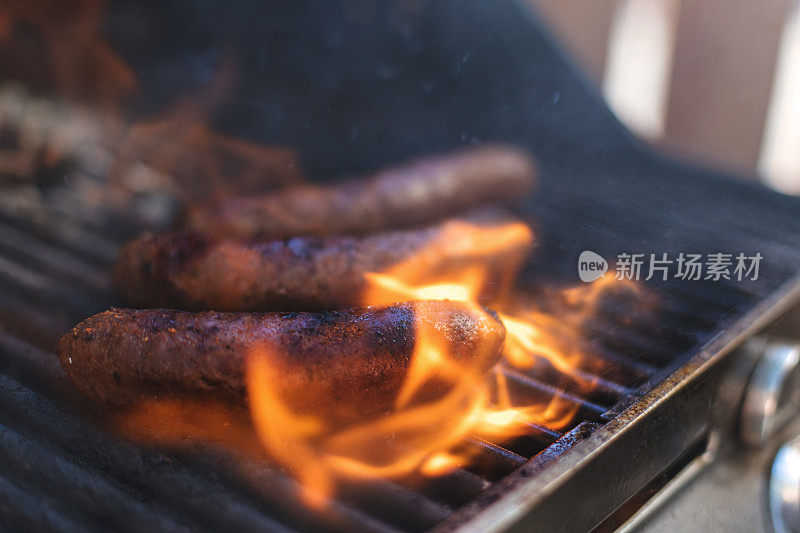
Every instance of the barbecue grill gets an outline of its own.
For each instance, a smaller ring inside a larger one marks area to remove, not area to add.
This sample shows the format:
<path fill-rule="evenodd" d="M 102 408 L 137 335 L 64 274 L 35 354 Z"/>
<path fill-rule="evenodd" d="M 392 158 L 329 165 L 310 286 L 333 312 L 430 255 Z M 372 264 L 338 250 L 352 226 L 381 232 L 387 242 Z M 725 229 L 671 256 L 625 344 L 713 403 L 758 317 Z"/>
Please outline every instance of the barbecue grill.
<path fill-rule="evenodd" d="M 69 170 L 55 180 L 51 172 L 31 176 L 46 209 L 28 208 L 25 197 L 8 191 L 0 212 L 0 522 L 5 529 L 86 530 L 182 530 L 477 531 L 533 528 L 550 531 L 614 530 L 700 468 L 732 440 L 746 381 L 763 350 L 744 343 L 788 312 L 800 296 L 800 200 L 779 195 L 759 186 L 664 158 L 629 134 L 567 61 L 532 14 L 516 2 L 449 1 L 425 3 L 405 13 L 398 4 L 308 1 L 266 6 L 261 2 L 239 0 L 225 4 L 138 5 L 125 1 L 112 2 L 106 26 L 112 42 L 142 75 L 142 94 L 131 113 L 144 113 L 174 98 L 207 73 L 204 65 L 226 50 L 237 62 L 240 81 L 215 112 L 215 126 L 229 135 L 298 147 L 309 174 L 323 180 L 469 144 L 496 141 L 523 146 L 537 156 L 542 176 L 539 190 L 517 208 L 517 214 L 536 228 L 539 250 L 525 268 L 520 286 L 533 294 L 544 287 L 576 283 L 578 255 L 586 249 L 608 258 L 624 253 L 730 252 L 761 253 L 764 258 L 757 281 L 647 281 L 658 308 L 657 320 L 627 302 L 609 303 L 586 333 L 603 368 L 590 377 L 599 385 L 584 396 L 553 368 L 505 371 L 512 393 L 526 398 L 557 398 L 577 408 L 575 419 L 563 431 L 532 424 L 526 434 L 508 443 L 469 438 L 475 461 L 440 478 L 387 480 L 348 484 L 326 508 L 311 508 L 298 496 L 297 483 L 275 466 L 205 442 L 190 443 L 181 453 L 129 442 L 105 430 L 99 413 L 74 393 L 52 351 L 56 339 L 80 319 L 119 304 L 109 284 L 110 265 L 120 243 L 152 219 L 100 205 L 75 192 Z M 20 116 L 35 110 L 20 103 Z"/>

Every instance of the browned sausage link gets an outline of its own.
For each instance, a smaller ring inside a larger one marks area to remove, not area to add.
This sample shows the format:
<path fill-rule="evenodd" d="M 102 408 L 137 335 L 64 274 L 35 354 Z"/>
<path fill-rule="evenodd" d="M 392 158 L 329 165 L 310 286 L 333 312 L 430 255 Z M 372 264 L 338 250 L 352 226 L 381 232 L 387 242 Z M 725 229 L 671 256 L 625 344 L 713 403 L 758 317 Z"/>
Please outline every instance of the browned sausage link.
<path fill-rule="evenodd" d="M 447 342 L 453 359 L 477 372 L 485 372 L 499 360 L 506 329 L 494 312 L 450 301 L 421 301 L 379 308 L 365 307 L 327 313 L 271 314 L 239 313 L 196 313 L 168 310 L 141 310 L 115 309 L 90 317 L 61 338 L 57 352 L 68 376 L 82 393 L 95 402 L 128 405 L 146 399 L 216 398 L 241 402 L 246 394 L 245 380 L 247 357 L 255 352 L 268 355 L 271 367 L 279 373 L 279 393 L 298 411 L 327 413 L 338 418 L 359 417 L 389 409 L 401 386 L 413 354 L 415 326 L 435 327 Z"/>
<path fill-rule="evenodd" d="M 516 199 L 531 188 L 536 176 L 532 161 L 521 151 L 505 147 L 482 147 L 444 156 L 430 157 L 379 172 L 367 178 L 330 186 L 307 186 L 294 188 L 264 196 L 233 197 L 200 205 L 189 210 L 183 223 L 189 229 L 213 234 L 244 237 L 279 238 L 306 235 L 363 234 L 393 228 L 401 228 L 434 221 L 479 205 Z"/>
<path fill-rule="evenodd" d="M 513 258 L 523 256 L 530 245 L 528 230 L 522 225 L 523 239 L 514 239 L 487 252 L 473 249 L 476 238 L 507 227 L 513 222 L 495 212 L 485 211 L 470 217 L 416 230 L 390 232 L 362 237 L 307 237 L 259 242 L 208 237 L 192 234 L 146 235 L 124 246 L 115 268 L 114 278 L 117 289 L 130 305 L 138 307 L 171 307 L 189 310 L 248 311 L 302 310 L 314 311 L 363 305 L 362 292 L 366 285 L 365 273 L 380 272 L 411 258 L 415 261 L 414 270 L 429 277 L 412 281 L 429 283 L 435 276 L 459 265 L 488 265 L 491 271 L 481 294 L 481 301 L 488 304 L 503 288 L 507 277 L 514 274 Z"/>

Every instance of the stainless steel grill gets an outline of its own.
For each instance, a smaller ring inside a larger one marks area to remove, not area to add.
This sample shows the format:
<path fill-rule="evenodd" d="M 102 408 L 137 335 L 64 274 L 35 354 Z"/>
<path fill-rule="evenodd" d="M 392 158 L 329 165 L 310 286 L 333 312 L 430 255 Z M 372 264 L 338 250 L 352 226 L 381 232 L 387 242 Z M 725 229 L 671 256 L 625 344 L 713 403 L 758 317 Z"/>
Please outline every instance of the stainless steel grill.
<path fill-rule="evenodd" d="M 555 396 L 576 407 L 575 421 L 562 432 L 531 424 L 528 433 L 509 442 L 491 442 L 474 437 L 463 444 L 476 455 L 473 464 L 441 478 L 355 483 L 346 486 L 328 509 L 312 511 L 299 500 L 295 482 L 266 461 L 260 463 L 210 445 L 198 444 L 178 455 L 122 442 L 98 427 L 99 415 L 73 392 L 51 350 L 55 340 L 75 322 L 116 302 L 107 277 L 114 246 L 101 225 L 80 224 L 80 237 L 107 243 L 107 254 L 88 253 L 57 230 L 77 223 L 69 214 L 52 214 L 46 225 L 33 226 L 29 221 L 4 212 L 0 217 L 0 283 L 4 296 L 0 307 L 2 368 L 0 395 L 0 455 L 4 469 L 0 489 L 3 520 L 11 527 L 33 525 L 62 530 L 111 527 L 125 529 L 290 529 L 424 531 L 439 525 L 446 528 L 460 524 L 462 508 L 469 514 L 503 495 L 509 474 L 525 477 L 549 464 L 625 410 L 714 337 L 718 336 L 787 277 L 789 268 L 745 290 L 730 284 L 673 284 L 658 292 L 661 310 L 656 321 L 639 312 L 609 303 L 601 316 L 586 331 L 603 363 L 599 375 L 591 376 L 598 386 L 584 398 L 574 382 L 544 362 L 527 371 L 504 369 L 513 398 L 545 401 Z M 799 254 L 792 251 L 780 263 L 791 267 Z M 80 212 L 87 207 L 76 203 L 70 211 Z"/>
<path fill-rule="evenodd" d="M 507 142 L 527 147 L 541 159 L 542 187 L 517 213 L 537 227 L 541 252 L 525 269 L 521 287 L 529 292 L 574 280 L 577 254 L 588 248 L 608 257 L 621 252 L 761 252 L 766 261 L 756 282 L 650 282 L 659 310 L 653 317 L 627 302 L 609 301 L 585 332 L 600 365 L 580 369 L 598 385 L 588 396 L 555 368 L 541 362 L 527 372 L 504 369 L 513 394 L 528 400 L 558 398 L 576 407 L 577 417 L 562 431 L 530 424 L 528 433 L 507 443 L 472 438 L 463 444 L 476 452 L 472 465 L 440 478 L 348 483 L 326 509 L 312 509 L 299 498 L 297 483 L 267 460 L 257 461 L 210 443 L 190 442 L 181 453 L 125 442 L 103 429 L 103 415 L 75 394 L 51 351 L 58 337 L 78 321 L 117 303 L 107 276 L 119 242 L 141 228 L 129 215 L 90 202 L 61 183 L 33 184 L 44 210 L 15 210 L 11 188 L 4 190 L 0 222 L 0 524 L 8 529 L 89 530 L 273 530 L 374 531 L 479 530 L 535 525 L 548 530 L 578 530 L 616 523 L 603 521 L 661 475 L 701 454 L 711 443 L 712 394 L 719 382 L 713 370 L 731 364 L 726 355 L 751 332 L 774 317 L 799 295 L 800 203 L 751 185 L 729 182 L 706 172 L 665 161 L 633 140 L 564 64 L 542 31 L 515 2 L 437 2 L 431 20 L 410 37 L 384 17 L 370 25 L 343 19 L 325 3 L 310 2 L 300 15 L 293 7 L 275 8 L 283 16 L 245 17 L 285 24 L 285 17 L 297 17 L 298 34 L 276 31 L 273 44 L 299 54 L 272 66 L 298 86 L 320 86 L 299 101 L 276 72 L 259 70 L 252 49 L 245 49 L 242 61 L 256 73 L 250 90 L 274 96 L 282 112 L 253 137 L 284 136 L 310 156 L 310 169 L 324 176 L 334 169 L 358 170 L 418 153 L 446 149 L 475 139 Z M 252 112 L 258 121 L 273 108 L 247 94 L 239 108 L 225 110 L 227 127 Z M 347 28 L 352 39 L 337 46 L 316 35 L 319 25 L 332 32 Z M 167 56 L 168 67 L 187 51 L 179 46 Z M 309 135 L 301 125 L 312 117 L 318 129 Z M 332 47 L 340 64 L 335 72 L 329 68 Z M 371 48 L 363 45 L 385 40 L 396 45 Z M 259 8 L 245 2 L 238 9 L 250 13 Z M 352 95 L 380 95 L 368 103 Z M 171 9 L 164 20 L 184 15 Z M 162 68 L 141 62 L 143 71 Z M 213 21 L 227 31 L 229 20 Z M 405 73 L 401 84 L 392 72 Z"/>

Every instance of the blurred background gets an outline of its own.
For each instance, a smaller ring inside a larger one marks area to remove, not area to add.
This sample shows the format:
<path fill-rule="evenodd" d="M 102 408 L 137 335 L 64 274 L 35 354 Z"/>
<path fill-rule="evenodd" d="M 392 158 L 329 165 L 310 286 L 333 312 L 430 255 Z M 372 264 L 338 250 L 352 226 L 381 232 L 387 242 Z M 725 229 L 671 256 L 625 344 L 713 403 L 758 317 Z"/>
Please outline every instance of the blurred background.
<path fill-rule="evenodd" d="M 796 0 L 544 0 L 527 0 L 545 19 L 556 38 L 582 68 L 587 78 L 598 86 L 619 119 L 641 137 L 666 152 L 739 175 L 746 179 L 760 179 L 775 189 L 790 194 L 800 194 L 800 2 Z"/>
<path fill-rule="evenodd" d="M 276 167 L 280 184 L 301 175 L 290 149 L 263 146 L 264 141 L 289 144 L 308 135 L 302 130 L 285 133 L 304 119 L 316 124 L 329 118 L 324 109 L 315 111 L 308 103 L 317 93 L 307 93 L 304 100 L 271 86 L 263 73 L 275 71 L 298 80 L 297 58 L 272 52 L 262 39 L 266 27 L 278 41 L 290 26 L 275 17 L 257 17 L 251 32 L 224 33 L 250 23 L 238 14 L 253 12 L 246 0 L 231 2 L 222 10 L 211 1 L 187 7 L 174 3 L 91 0 L 0 0 L 0 119 L 0 175 L 20 178 L 34 174 L 25 165 L 47 136 L 47 153 L 37 155 L 39 166 L 58 170 L 59 152 L 85 150 L 91 144 L 77 138 L 75 124 L 83 123 L 107 144 L 117 170 L 143 160 L 166 176 L 177 174 L 180 167 L 193 167 L 183 173 L 193 178 L 199 174 L 244 175 L 245 171 L 215 171 L 219 161 L 197 161 L 196 155 L 222 150 L 228 158 L 253 166 L 263 176 L 265 167 Z M 594 84 L 623 123 L 662 152 L 750 180 L 757 179 L 784 193 L 800 193 L 800 0 L 519 0 L 538 12 L 561 47 L 582 70 L 588 83 Z M 53 107 L 49 127 L 44 113 L 33 113 L 36 95 L 52 93 L 82 102 L 110 117 L 122 118 L 133 95 L 161 106 L 99 128 L 97 120 L 73 108 Z M 382 45 L 357 43 L 347 53 L 362 59 L 395 61 L 412 42 L 395 39 Z M 411 29 L 427 0 L 401 0 L 396 10 Z M 26 122 L 32 149 L 14 150 L 8 123 Z M 327 171 L 348 165 L 339 159 L 344 148 L 329 138 L 320 160 L 329 161 Z M 318 64 L 315 82 L 323 94 L 340 74 L 326 64 Z M 313 26 L 331 14 L 325 6 L 315 15 L 297 7 L 294 16 L 309 18 L 306 40 L 316 39 Z M 370 19 L 369 2 L 345 1 L 352 16 Z M 121 177 L 128 188 L 147 189 L 144 177 Z M 293 101 L 302 119 L 285 122 Z M 226 39 L 239 42 L 241 58 L 230 51 Z M 21 82 L 28 93 L 11 90 L 6 81 Z M 388 80 L 397 74 L 390 65 L 378 74 Z M 260 138 L 261 130 L 286 134 L 279 138 Z M 251 130 L 230 128 L 233 123 L 254 125 Z M 87 154 L 86 161 L 98 166 L 98 154 Z M 237 111 L 230 104 L 235 100 L 249 103 Z M 182 27 L 167 27 L 165 13 Z M 432 113 L 444 107 L 431 96 Z M 108 165 L 99 165 L 96 175 L 109 174 Z M 381 147 L 379 140 L 367 135 L 363 141 Z M 226 123 L 233 137 L 220 137 Z M 237 88 L 238 73 L 249 77 Z M 443 127 L 433 139 L 448 137 Z"/>

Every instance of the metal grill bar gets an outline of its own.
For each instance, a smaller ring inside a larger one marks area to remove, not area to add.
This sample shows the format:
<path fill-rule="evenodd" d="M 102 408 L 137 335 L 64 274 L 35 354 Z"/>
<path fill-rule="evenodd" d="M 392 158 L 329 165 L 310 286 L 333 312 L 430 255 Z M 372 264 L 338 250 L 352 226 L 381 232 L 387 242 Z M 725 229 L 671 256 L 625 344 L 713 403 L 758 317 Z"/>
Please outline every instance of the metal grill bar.
<path fill-rule="evenodd" d="M 0 425 L 0 470 L 13 474 L 13 483 L 20 489 L 27 488 L 29 492 L 59 503 L 58 507 L 67 515 L 74 518 L 78 523 L 93 523 L 102 524 L 107 521 L 125 524 L 130 531 L 168 531 L 189 530 L 185 525 L 180 525 L 160 512 L 132 498 L 100 475 L 93 474 L 79 466 L 66 461 L 53 449 L 30 440 L 11 429 Z M 108 508 L 114 508 L 114 517 L 108 517 Z"/>
<path fill-rule="evenodd" d="M 438 477 L 430 477 L 424 478 L 418 475 L 403 480 L 404 484 L 413 487 L 422 494 L 453 509 L 459 508 L 472 500 L 490 485 L 489 481 L 471 472 L 461 469 L 457 469 L 451 473 Z"/>
<path fill-rule="evenodd" d="M 87 471 L 97 472 L 123 487 L 127 493 L 155 508 L 162 506 L 203 527 L 271 530 L 278 528 L 270 514 L 281 516 L 296 527 L 309 527 L 316 522 L 315 527 L 343 531 L 356 527 L 377 531 L 386 531 L 391 529 L 353 509 L 335 503 L 320 517 L 311 516 L 296 496 L 299 492 L 296 484 L 273 470 L 261 466 L 253 471 L 254 464 L 240 465 L 239 470 L 251 469 L 250 479 L 256 479 L 263 502 L 258 506 L 198 471 L 188 469 L 178 461 L 157 453 L 140 450 L 110 438 L 101 431 L 5 376 L 0 376 L 0 411 L 3 425 L 15 428 L 39 442 L 55 447 Z M 264 509 L 273 509 L 269 514 Z"/>
<path fill-rule="evenodd" d="M 571 406 L 575 413 L 575 417 L 579 420 L 596 420 L 607 408 L 590 402 L 578 396 L 559 389 L 552 385 L 531 377 L 511 368 L 503 367 L 501 371 L 506 378 L 509 386 L 509 393 L 514 404 L 522 404 L 526 401 L 540 402 L 546 406 L 553 399 L 565 405 Z"/>
<path fill-rule="evenodd" d="M 105 237 L 83 227 L 63 217 L 43 223 L 37 225 L 27 218 L 0 210 L 0 222 L 6 226 L 27 234 L 39 238 L 48 243 L 53 244 L 66 251 L 72 251 L 84 258 L 89 264 L 106 266 L 114 260 L 117 252 L 117 243 Z"/>
<path fill-rule="evenodd" d="M 107 272 L 88 264 L 84 260 L 77 258 L 70 253 L 47 243 L 28 237 L 22 233 L 4 224 L 0 224 L 0 255 L 24 264 L 30 268 L 38 268 L 33 265 L 41 265 L 50 270 L 58 273 L 60 278 L 64 278 L 81 284 L 82 288 L 99 293 L 107 293 L 111 290 Z"/>
<path fill-rule="evenodd" d="M 0 526 L 10 531 L 24 531 L 28 530 L 78 532 L 85 531 L 85 528 L 66 517 L 63 510 L 59 504 L 47 498 L 41 497 L 38 491 L 33 493 L 26 492 L 4 478 L 0 478 Z"/>

